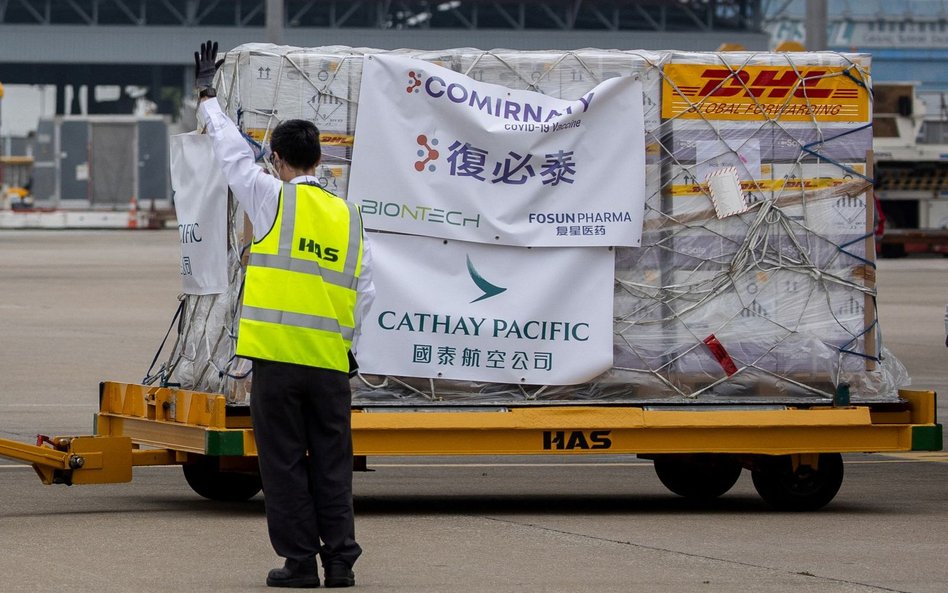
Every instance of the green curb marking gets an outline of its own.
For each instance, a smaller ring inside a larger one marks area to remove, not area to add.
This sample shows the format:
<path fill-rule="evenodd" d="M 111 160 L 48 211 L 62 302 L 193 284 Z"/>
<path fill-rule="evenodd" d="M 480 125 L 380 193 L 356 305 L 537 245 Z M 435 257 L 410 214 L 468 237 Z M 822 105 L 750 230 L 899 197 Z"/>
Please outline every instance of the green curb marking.
<path fill-rule="evenodd" d="M 943 448 L 943 428 L 941 424 L 937 424 L 930 426 L 912 426 L 912 451 L 941 451 Z"/>
<path fill-rule="evenodd" d="M 228 430 L 220 431 L 214 431 L 208 430 L 205 434 L 205 454 L 211 456 L 242 456 L 244 453 L 244 446 L 243 431 L 232 431 Z"/>

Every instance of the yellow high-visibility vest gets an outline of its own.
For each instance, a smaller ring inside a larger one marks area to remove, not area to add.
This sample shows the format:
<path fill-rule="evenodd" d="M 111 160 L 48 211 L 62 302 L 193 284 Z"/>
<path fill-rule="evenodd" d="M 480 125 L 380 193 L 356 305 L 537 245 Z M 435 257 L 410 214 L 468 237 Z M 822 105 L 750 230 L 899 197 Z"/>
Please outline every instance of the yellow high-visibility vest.
<path fill-rule="evenodd" d="M 363 247 L 361 214 L 356 206 L 318 187 L 285 183 L 281 192 L 277 214 L 273 227 L 253 243 L 246 273 L 236 353 L 241 357 L 290 363 L 349 372 L 348 355 L 355 329 L 355 308 L 358 279 L 361 273 Z"/>

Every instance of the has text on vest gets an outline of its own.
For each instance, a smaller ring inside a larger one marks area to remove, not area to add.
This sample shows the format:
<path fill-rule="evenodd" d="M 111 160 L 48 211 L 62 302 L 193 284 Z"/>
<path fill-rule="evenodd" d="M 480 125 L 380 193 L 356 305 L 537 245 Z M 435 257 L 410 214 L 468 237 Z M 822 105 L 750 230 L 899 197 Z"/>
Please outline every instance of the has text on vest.
<path fill-rule="evenodd" d="M 300 237 L 298 250 L 315 254 L 319 258 L 329 262 L 334 262 L 338 261 L 339 250 L 337 248 L 327 247 L 323 247 L 311 239 Z"/>

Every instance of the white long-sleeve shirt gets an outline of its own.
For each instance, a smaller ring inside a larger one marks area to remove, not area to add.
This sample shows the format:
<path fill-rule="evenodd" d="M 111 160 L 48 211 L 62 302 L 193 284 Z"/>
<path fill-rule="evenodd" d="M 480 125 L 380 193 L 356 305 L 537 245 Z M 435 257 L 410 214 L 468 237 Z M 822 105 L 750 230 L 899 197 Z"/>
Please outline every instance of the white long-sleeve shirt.
<path fill-rule="evenodd" d="M 199 114 L 211 138 L 214 155 L 235 197 L 249 216 L 256 236 L 258 232 L 265 233 L 271 229 L 276 219 L 283 182 L 277 178 L 268 174 L 260 167 L 256 165 L 253 152 L 235 125 L 223 112 L 215 98 L 200 102 Z M 375 298 L 375 289 L 371 275 L 372 259 L 368 238 L 363 236 L 363 252 L 361 273 L 358 281 L 355 314 L 356 326 L 351 348 L 355 355 L 358 338 L 361 334 L 361 325 Z M 289 183 L 319 183 L 316 177 L 307 175 L 294 178 Z"/>

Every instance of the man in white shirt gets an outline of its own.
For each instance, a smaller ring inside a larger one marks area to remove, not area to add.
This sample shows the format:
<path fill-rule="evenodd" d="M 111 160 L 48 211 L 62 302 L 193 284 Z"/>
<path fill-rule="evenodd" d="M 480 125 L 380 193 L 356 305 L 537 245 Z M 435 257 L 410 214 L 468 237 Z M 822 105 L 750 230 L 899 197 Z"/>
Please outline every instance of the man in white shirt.
<path fill-rule="evenodd" d="M 264 492 L 270 541 L 277 554 L 285 559 L 284 567 L 271 570 L 267 578 L 268 586 L 302 588 L 320 586 L 315 557 L 321 557 L 326 587 L 345 587 L 354 585 L 352 566 L 363 550 L 355 541 L 352 496 L 351 394 L 349 385 L 361 320 L 374 300 L 370 252 L 356 207 L 320 189 L 314 172 L 320 158 L 319 133 L 314 123 L 294 119 L 280 123 L 270 135 L 271 161 L 276 178 L 255 164 L 254 154 L 233 122 L 221 111 L 212 83 L 217 67 L 217 43 L 206 42 L 196 54 L 196 86 L 200 96 L 199 116 L 211 137 L 214 155 L 233 193 L 250 218 L 255 233 L 244 289 L 237 354 L 254 361 L 250 406 Z"/>

